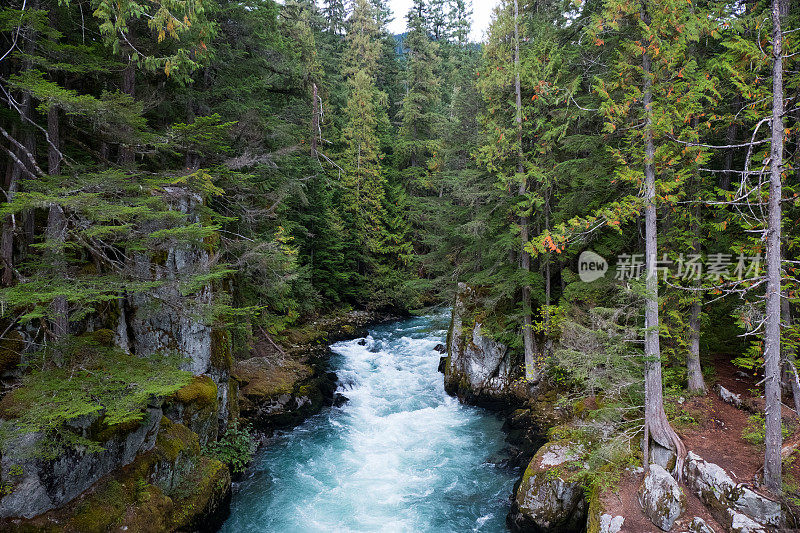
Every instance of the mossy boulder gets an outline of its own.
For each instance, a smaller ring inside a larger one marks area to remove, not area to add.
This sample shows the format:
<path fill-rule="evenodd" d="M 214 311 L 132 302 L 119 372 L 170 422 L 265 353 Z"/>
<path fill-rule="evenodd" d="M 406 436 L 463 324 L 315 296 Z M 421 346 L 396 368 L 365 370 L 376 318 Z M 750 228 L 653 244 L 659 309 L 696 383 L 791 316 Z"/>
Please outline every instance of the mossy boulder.
<path fill-rule="evenodd" d="M 567 441 L 559 441 L 546 444 L 533 456 L 515 492 L 511 511 L 508 516 L 507 522 L 512 531 L 524 532 L 529 531 L 539 531 L 551 533 L 570 533 L 581 530 L 585 524 L 588 505 L 585 498 L 582 477 L 585 467 L 582 461 L 584 452 L 581 445 Z"/>
<path fill-rule="evenodd" d="M 277 363 L 262 357 L 257 357 L 236 363 L 232 375 L 239 384 L 239 403 L 240 415 L 252 422 L 261 429 L 290 426 L 319 411 L 324 404 L 331 398 L 335 389 L 335 375 L 321 374 L 308 364 L 289 358 Z"/>
<path fill-rule="evenodd" d="M 780 503 L 757 493 L 744 483 L 736 483 L 720 465 L 706 461 L 690 450 L 684 464 L 686 485 L 709 509 L 713 517 L 730 530 L 746 530 L 753 527 L 751 523 L 766 529 L 781 527 L 785 522 Z M 742 526 L 733 527 L 737 523 Z"/>
<path fill-rule="evenodd" d="M 686 508 L 686 497 L 676 480 L 662 467 L 656 464 L 650 464 L 648 473 L 645 477 L 638 491 L 638 499 L 644 513 L 652 523 L 664 531 L 670 531 L 676 521 Z"/>
<path fill-rule="evenodd" d="M 194 376 L 190 383 L 186 385 L 165 401 L 164 408 L 164 414 L 173 421 L 182 423 L 199 436 L 200 444 L 203 445 L 217 438 L 219 430 L 218 417 L 219 408 L 218 393 L 218 388 L 212 378 L 206 375 Z"/>
<path fill-rule="evenodd" d="M 138 456 L 134 462 L 107 475 L 76 499 L 65 506 L 28 520 L 7 520 L 0 523 L 0 530 L 12 532 L 28 532 L 103 533 L 109 531 L 127 531 L 133 533 L 156 533 L 172 531 L 214 530 L 224 518 L 230 496 L 231 479 L 228 467 L 219 461 L 202 455 L 197 435 L 182 424 L 172 422 L 165 417 L 161 419 L 155 448 Z"/>

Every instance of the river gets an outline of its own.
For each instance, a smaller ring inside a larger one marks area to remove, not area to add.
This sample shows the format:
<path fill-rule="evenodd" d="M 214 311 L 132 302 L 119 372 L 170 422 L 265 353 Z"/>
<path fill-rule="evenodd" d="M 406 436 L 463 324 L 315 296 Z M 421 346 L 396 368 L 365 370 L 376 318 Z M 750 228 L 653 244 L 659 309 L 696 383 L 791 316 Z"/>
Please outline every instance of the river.
<path fill-rule="evenodd" d="M 500 464 L 504 442 L 500 419 L 484 410 L 463 405 L 444 392 L 442 375 L 437 372 L 439 355 L 433 348 L 445 340 L 449 316 L 443 314 L 399 321 L 372 328 L 368 337 L 334 344 L 332 364 L 339 378 L 339 391 L 350 400 L 342 406 L 324 410 L 291 431 L 277 436 L 257 455 L 252 474 L 239 484 L 233 495 L 231 515 L 220 531 L 227 533 L 256 532 L 304 533 L 319 532 L 429 532 L 503 531 L 515 474 Z"/>

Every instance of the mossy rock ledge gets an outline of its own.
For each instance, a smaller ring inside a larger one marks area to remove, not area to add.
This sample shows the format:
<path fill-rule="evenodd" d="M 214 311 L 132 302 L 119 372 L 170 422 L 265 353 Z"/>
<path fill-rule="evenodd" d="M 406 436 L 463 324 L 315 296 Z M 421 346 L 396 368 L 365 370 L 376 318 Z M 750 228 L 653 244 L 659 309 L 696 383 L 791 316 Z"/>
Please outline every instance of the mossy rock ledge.
<path fill-rule="evenodd" d="M 232 375 L 240 385 L 239 394 L 239 407 L 241 416 L 251 422 L 260 430 L 268 430 L 296 425 L 309 416 L 318 412 L 325 405 L 330 405 L 336 386 L 336 374 L 322 372 L 314 367 L 291 358 L 276 362 L 263 357 L 255 357 L 235 363 Z"/>
<path fill-rule="evenodd" d="M 576 533 L 583 530 L 586 523 L 588 504 L 581 479 L 585 466 L 583 462 L 583 449 L 581 445 L 568 441 L 557 441 L 548 443 L 538 450 L 530 462 L 515 492 L 511 510 L 507 518 L 507 524 L 513 532 Z"/>
<path fill-rule="evenodd" d="M 452 316 L 447 338 L 447 355 L 440 366 L 443 371 L 445 388 L 448 393 L 457 396 L 464 402 L 492 408 L 503 408 L 507 403 L 509 391 L 511 387 L 510 354 L 508 347 L 486 335 L 480 322 L 478 310 L 473 302 L 475 290 L 463 283 L 459 283 L 452 312 Z"/>
<path fill-rule="evenodd" d="M 219 409 L 218 388 L 212 378 L 205 375 L 193 377 L 191 382 L 180 389 L 164 402 L 164 413 L 171 420 L 179 421 L 185 425 L 198 436 L 201 446 L 216 440 L 219 432 L 218 413 Z"/>
<path fill-rule="evenodd" d="M 156 442 L 152 449 L 137 456 L 133 462 L 105 476 L 77 498 L 60 508 L 29 519 L 10 518 L 0 522 L 0 530 L 12 532 L 42 532 L 97 533 L 112 531 L 126 531 L 134 533 L 150 533 L 173 531 L 215 531 L 227 515 L 231 484 L 229 468 L 219 461 L 202 455 L 197 435 L 185 426 L 163 417 L 160 421 Z"/>

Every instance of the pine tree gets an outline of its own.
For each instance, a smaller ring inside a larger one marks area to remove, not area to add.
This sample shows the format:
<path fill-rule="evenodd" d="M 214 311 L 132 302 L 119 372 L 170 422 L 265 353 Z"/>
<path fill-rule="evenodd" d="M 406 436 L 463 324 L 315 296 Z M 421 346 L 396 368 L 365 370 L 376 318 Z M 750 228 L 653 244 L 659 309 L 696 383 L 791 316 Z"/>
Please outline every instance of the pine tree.
<path fill-rule="evenodd" d="M 413 9 L 407 16 L 409 32 L 404 44 L 407 46 L 406 89 L 398 115 L 400 123 L 397 153 L 399 168 L 404 170 L 405 181 L 411 186 L 424 189 L 429 186 L 428 164 L 430 159 L 438 149 L 436 138 L 437 129 L 437 106 L 439 102 L 439 80 L 436 74 L 439 63 L 437 53 L 438 45 L 430 40 L 425 27 L 425 22 Z"/>

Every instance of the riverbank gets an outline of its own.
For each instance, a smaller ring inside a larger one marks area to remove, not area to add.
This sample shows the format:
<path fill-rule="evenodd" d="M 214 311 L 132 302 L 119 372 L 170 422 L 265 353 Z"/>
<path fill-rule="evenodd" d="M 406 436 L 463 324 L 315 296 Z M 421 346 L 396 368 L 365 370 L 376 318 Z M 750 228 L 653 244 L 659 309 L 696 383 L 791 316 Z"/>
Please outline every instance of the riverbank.
<path fill-rule="evenodd" d="M 231 518 L 222 531 L 226 533 L 255 530 L 270 531 L 327 531 L 332 529 L 355 531 L 502 531 L 509 504 L 507 497 L 513 486 L 515 475 L 507 466 L 501 420 L 489 411 L 460 404 L 446 393 L 437 371 L 438 359 L 437 345 L 443 344 L 449 318 L 443 314 L 402 320 L 371 328 L 369 337 L 333 344 L 333 360 L 340 377 L 340 391 L 350 399 L 338 408 L 327 409 L 291 431 L 279 432 L 262 452 L 234 494 Z"/>
<path fill-rule="evenodd" d="M 218 454 L 210 453 L 209 444 L 228 437 L 229 428 L 250 425 L 261 442 L 276 430 L 298 424 L 334 401 L 336 376 L 327 370 L 329 343 L 365 335 L 367 327 L 395 318 L 387 313 L 352 311 L 312 319 L 274 339 L 265 332 L 256 332 L 252 348 L 243 359 L 235 359 L 227 332 L 216 330 L 212 333 L 210 374 L 195 376 L 189 383 L 168 398 L 152 397 L 142 422 L 105 428 L 102 419 L 87 418 L 78 433 L 100 444 L 103 451 L 95 452 L 77 448 L 52 458 L 33 457 L 17 467 L 4 463 L 5 476 L 1 479 L 4 496 L 19 495 L 19 502 L 6 497 L 2 503 L 17 506 L 22 517 L 0 520 L 0 529 L 7 531 L 42 531 L 87 533 L 123 530 L 135 532 L 192 531 L 215 531 L 228 515 L 232 477 L 230 469 Z M 0 406 L 5 417 L 13 414 L 8 394 Z M 63 499 L 62 505 L 39 501 L 54 494 Z M 35 509 L 50 506 L 51 510 L 39 513 Z M 106 474 L 92 476 L 99 469 Z"/>
<path fill-rule="evenodd" d="M 759 471 L 763 462 L 763 399 L 759 395 L 760 376 L 740 371 L 726 357 L 710 357 L 707 394 L 691 396 L 676 388 L 666 394 L 665 411 L 687 450 L 681 470 L 674 454 L 668 449 L 651 446 L 650 471 L 645 477 L 640 449 L 641 431 L 639 405 L 621 408 L 606 391 L 596 390 L 591 394 L 570 386 L 569 380 L 559 379 L 558 369 L 546 371 L 535 385 L 522 379 L 520 355 L 486 334 L 470 288 L 462 283 L 456 296 L 445 356 L 440 361 L 446 388 L 461 401 L 498 410 L 505 419 L 505 428 L 521 469 L 506 522 L 511 531 L 521 533 L 632 533 L 666 531 L 765 533 L 769 531 L 795 531 L 799 507 L 790 497 L 778 500 L 760 485 Z M 784 461 L 787 492 L 800 481 L 796 463 L 800 430 L 796 412 L 784 407 Z M 564 338 L 560 344 L 567 347 L 572 339 Z M 590 371 L 603 372 L 602 363 Z M 582 358 L 590 356 L 584 351 L 577 351 Z"/>

